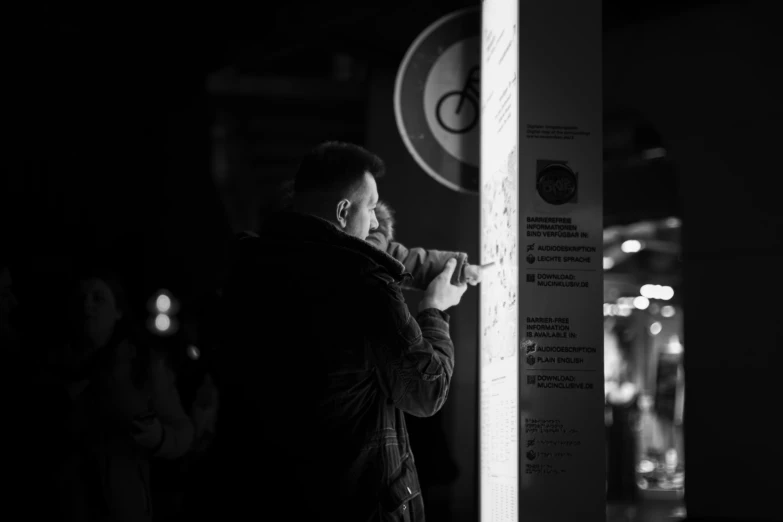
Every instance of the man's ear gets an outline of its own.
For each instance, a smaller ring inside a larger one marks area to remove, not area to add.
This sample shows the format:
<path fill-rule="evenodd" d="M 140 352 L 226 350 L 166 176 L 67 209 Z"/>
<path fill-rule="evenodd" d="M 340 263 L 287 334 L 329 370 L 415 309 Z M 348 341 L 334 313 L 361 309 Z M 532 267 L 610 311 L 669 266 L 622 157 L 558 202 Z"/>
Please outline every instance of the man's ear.
<path fill-rule="evenodd" d="M 350 201 L 346 199 L 342 199 L 337 205 L 336 210 L 336 217 L 337 221 L 342 228 L 347 228 L 347 221 L 349 213 L 349 209 L 351 205 Z"/>

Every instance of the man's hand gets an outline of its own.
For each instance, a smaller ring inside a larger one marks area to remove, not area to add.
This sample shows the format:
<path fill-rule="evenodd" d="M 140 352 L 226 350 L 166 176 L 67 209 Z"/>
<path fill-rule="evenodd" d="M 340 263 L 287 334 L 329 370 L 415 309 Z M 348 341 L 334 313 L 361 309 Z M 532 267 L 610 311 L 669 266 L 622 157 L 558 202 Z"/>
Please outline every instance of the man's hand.
<path fill-rule="evenodd" d="M 435 277 L 429 285 L 419 306 L 419 311 L 429 308 L 435 308 L 439 310 L 444 311 L 458 304 L 467 288 L 467 284 L 451 285 L 451 279 L 456 266 L 456 259 L 450 259 L 442 273 Z"/>

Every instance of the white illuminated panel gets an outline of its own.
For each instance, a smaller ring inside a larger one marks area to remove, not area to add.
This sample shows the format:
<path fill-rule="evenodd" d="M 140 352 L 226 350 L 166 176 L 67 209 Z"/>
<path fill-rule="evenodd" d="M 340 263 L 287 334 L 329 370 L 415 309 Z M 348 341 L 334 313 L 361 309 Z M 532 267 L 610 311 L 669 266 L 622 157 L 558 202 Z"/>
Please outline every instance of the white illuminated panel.
<path fill-rule="evenodd" d="M 596 522 L 605 520 L 605 460 L 603 357 L 603 288 L 602 179 L 601 0 L 550 0 L 546 1 L 483 0 L 482 11 L 480 196 L 481 200 L 481 264 L 496 263 L 483 276 L 480 291 L 480 522 Z"/>
<path fill-rule="evenodd" d="M 518 58 L 517 25 L 518 9 L 516 0 L 485 0 L 482 5 L 481 118 L 481 165 L 480 169 L 481 219 L 481 264 L 495 263 L 484 276 L 480 288 L 481 309 L 480 314 L 480 514 L 482 522 L 517 522 L 519 502 L 518 446 L 519 442 L 518 391 L 519 360 L 517 356 L 519 313 L 519 243 L 518 126 L 517 96 Z"/>

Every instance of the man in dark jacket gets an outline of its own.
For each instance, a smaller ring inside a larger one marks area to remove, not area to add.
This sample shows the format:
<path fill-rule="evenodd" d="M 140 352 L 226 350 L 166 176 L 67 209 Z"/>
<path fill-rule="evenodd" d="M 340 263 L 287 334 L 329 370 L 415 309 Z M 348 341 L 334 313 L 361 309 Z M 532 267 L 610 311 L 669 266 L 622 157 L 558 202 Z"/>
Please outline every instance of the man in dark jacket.
<path fill-rule="evenodd" d="M 224 286 L 225 343 L 216 372 L 223 406 L 216 430 L 215 457 L 220 463 L 218 501 L 223 518 L 320 521 L 425 520 L 414 457 L 409 444 L 404 413 L 424 418 L 438 412 L 447 398 L 454 366 L 454 348 L 449 333 L 449 316 L 445 310 L 459 303 L 466 284 L 452 285 L 453 262 L 427 287 L 415 319 L 410 313 L 399 286 L 409 276 L 400 262 L 364 241 L 378 223 L 373 211 L 379 199 L 375 179 L 383 174 L 383 161 L 364 149 L 350 144 L 330 142 L 317 147 L 303 159 L 297 175 L 292 208 L 268 216 L 259 234 L 245 234 L 238 242 L 238 256 Z"/>

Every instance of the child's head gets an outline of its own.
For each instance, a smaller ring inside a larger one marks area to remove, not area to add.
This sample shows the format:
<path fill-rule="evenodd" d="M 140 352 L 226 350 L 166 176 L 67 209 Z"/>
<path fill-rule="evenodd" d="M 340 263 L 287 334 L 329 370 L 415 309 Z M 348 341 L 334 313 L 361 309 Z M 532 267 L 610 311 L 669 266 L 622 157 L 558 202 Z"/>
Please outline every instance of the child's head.
<path fill-rule="evenodd" d="M 379 226 L 369 234 L 366 241 L 377 247 L 381 247 L 394 239 L 394 211 L 385 202 L 379 201 L 376 207 L 375 212 L 376 218 Z"/>
<path fill-rule="evenodd" d="M 376 216 L 379 224 L 378 229 L 387 238 L 388 242 L 394 239 L 394 210 L 385 202 L 379 202 L 376 208 Z"/>

